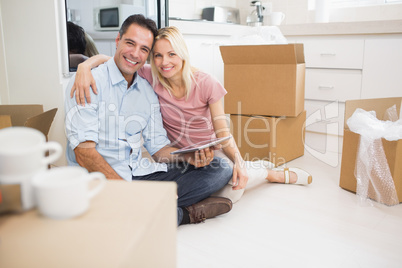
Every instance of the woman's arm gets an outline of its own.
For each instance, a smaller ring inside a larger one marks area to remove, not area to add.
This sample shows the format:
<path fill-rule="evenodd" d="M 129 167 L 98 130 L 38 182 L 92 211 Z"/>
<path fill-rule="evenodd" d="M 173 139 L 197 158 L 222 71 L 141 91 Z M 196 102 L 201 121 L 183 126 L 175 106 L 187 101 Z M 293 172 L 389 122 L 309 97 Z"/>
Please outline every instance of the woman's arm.
<path fill-rule="evenodd" d="M 74 95 L 74 90 L 77 104 L 81 105 L 85 105 L 85 98 L 87 101 L 87 103 L 91 103 L 90 92 L 90 86 L 95 94 L 97 93 L 96 83 L 91 73 L 91 69 L 96 67 L 110 59 L 109 56 L 99 54 L 90 58 L 82 63 L 78 65 L 74 83 L 71 90 L 70 95 L 71 99 Z"/>
<path fill-rule="evenodd" d="M 244 161 L 233 138 L 222 143 L 222 148 L 225 154 L 234 164 L 233 175 L 232 179 L 234 188 L 232 189 L 237 190 L 245 188 L 248 181 L 248 176 L 245 167 Z M 222 99 L 212 104 L 209 104 L 209 109 L 210 109 L 212 121 L 217 138 L 225 137 L 230 135 L 230 129 L 227 123 L 227 119 L 223 109 Z"/>

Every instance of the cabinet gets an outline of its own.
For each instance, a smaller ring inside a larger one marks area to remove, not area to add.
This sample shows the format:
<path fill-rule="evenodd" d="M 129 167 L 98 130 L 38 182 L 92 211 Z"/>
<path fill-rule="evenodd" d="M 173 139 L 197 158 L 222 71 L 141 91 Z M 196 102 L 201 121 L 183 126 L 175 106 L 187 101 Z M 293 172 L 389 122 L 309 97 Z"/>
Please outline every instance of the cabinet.
<path fill-rule="evenodd" d="M 365 40 L 365 53 L 362 92 L 361 98 L 402 97 L 402 35 L 389 35 L 387 36 L 379 37 L 373 36 Z"/>
<path fill-rule="evenodd" d="M 364 40 L 352 37 L 344 38 L 325 36 L 327 37 L 308 37 L 288 38 L 289 42 L 303 43 L 305 52 L 306 68 L 305 101 L 305 106 L 307 113 L 306 130 L 323 133 L 337 135 L 342 135 L 343 131 L 344 111 L 344 101 L 350 99 L 359 99 L 361 95 L 362 74 L 364 53 Z"/>
<path fill-rule="evenodd" d="M 332 35 L 320 36 L 287 36 L 288 42 L 304 43 L 306 64 L 305 105 L 307 112 L 306 130 L 323 133 L 343 135 L 344 113 L 344 101 L 353 99 L 397 97 L 402 95 L 402 34 L 387 34 L 381 35 Z"/>
<path fill-rule="evenodd" d="M 223 85 L 224 81 L 224 66 L 219 47 L 229 43 L 233 40 L 231 38 L 241 32 L 246 31 L 249 27 L 240 25 L 209 22 L 194 22 L 186 21 L 170 20 L 169 24 L 178 28 L 183 35 L 189 52 L 191 65 L 199 69 L 212 75 Z"/>
<path fill-rule="evenodd" d="M 220 51 L 219 46 L 224 44 L 229 41 L 229 36 L 203 35 L 183 34 L 186 43 L 189 51 L 191 65 L 201 70 L 210 74 L 216 78 L 223 86 L 224 83 L 224 66 Z"/>
<path fill-rule="evenodd" d="M 116 44 L 114 41 L 106 40 L 94 40 L 96 46 L 100 54 L 102 54 L 110 56 L 114 56 L 116 48 Z"/>

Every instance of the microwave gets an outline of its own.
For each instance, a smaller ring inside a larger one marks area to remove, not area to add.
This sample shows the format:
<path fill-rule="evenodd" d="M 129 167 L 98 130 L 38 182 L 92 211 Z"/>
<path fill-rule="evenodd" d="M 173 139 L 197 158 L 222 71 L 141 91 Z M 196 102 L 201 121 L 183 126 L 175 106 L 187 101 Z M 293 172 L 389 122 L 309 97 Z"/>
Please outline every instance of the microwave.
<path fill-rule="evenodd" d="M 121 4 L 113 6 L 103 7 L 94 8 L 94 29 L 100 31 L 116 31 L 120 30 L 120 28 L 125 19 L 131 15 L 136 14 L 141 14 L 146 15 L 145 7 L 137 6 L 126 4 Z"/>

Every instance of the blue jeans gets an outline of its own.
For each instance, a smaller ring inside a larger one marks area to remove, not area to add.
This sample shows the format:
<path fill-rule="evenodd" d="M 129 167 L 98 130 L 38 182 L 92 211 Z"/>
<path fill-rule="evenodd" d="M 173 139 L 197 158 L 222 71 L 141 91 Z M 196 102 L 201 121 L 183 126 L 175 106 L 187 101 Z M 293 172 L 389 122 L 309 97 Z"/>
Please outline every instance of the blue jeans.
<path fill-rule="evenodd" d="M 168 172 L 157 172 L 142 176 L 133 176 L 133 180 L 165 181 L 174 181 L 177 183 L 178 199 L 178 206 L 177 210 L 178 220 L 178 225 L 180 224 L 183 218 L 183 212 L 182 207 L 186 207 L 196 203 L 208 197 L 225 186 L 232 177 L 232 169 L 227 162 L 227 160 L 215 157 L 211 162 L 210 165 L 200 168 L 195 168 L 194 166 L 187 163 L 168 163 Z"/>

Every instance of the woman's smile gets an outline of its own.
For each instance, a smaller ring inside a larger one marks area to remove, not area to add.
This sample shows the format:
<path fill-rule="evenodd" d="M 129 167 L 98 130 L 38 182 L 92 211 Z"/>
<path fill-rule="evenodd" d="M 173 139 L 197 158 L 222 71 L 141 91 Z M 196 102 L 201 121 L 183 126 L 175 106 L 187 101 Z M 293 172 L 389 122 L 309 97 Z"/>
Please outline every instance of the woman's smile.
<path fill-rule="evenodd" d="M 169 71 L 173 69 L 175 67 L 171 66 L 173 67 L 162 67 L 161 69 L 164 71 Z"/>

